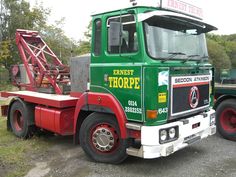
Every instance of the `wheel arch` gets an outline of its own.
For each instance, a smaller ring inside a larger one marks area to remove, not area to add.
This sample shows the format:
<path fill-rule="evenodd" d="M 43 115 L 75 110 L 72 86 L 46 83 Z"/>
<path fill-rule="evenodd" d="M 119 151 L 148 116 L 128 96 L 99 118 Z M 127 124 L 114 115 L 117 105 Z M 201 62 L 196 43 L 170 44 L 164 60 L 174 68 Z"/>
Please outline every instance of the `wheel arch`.
<path fill-rule="evenodd" d="M 78 115 L 77 118 L 76 122 L 75 123 L 74 141 L 74 144 L 79 144 L 79 131 L 81 126 L 83 122 L 89 115 L 93 113 L 94 112 L 86 111 L 81 110 Z"/>
<path fill-rule="evenodd" d="M 216 110 L 217 108 L 223 101 L 231 99 L 236 99 L 236 96 L 232 95 L 221 95 L 223 96 L 218 97 L 214 105 L 214 109 Z"/>
<path fill-rule="evenodd" d="M 75 111 L 74 120 L 74 143 L 78 143 L 78 135 L 79 129 L 83 121 L 89 115 L 94 112 L 110 113 L 114 114 L 118 123 L 122 139 L 126 139 L 127 137 L 127 133 L 126 124 L 127 122 L 126 115 L 121 105 L 115 97 L 110 94 L 98 93 L 91 93 L 87 92 L 89 93 L 84 93 L 78 100 Z M 105 111 L 99 111 L 99 109 L 91 109 L 90 106 L 92 106 L 98 108 L 104 108 Z"/>

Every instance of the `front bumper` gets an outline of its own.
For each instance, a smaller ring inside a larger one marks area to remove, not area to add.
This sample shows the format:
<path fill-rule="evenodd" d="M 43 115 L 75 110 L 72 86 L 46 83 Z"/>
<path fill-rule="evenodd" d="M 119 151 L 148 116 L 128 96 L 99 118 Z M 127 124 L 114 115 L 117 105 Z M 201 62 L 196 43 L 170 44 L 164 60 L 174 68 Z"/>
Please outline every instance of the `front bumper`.
<path fill-rule="evenodd" d="M 167 156 L 196 142 L 200 140 L 216 133 L 216 128 L 215 124 L 210 125 L 211 120 L 211 116 L 215 114 L 215 112 L 212 108 L 211 110 L 205 113 L 196 116 L 170 123 L 159 126 L 141 126 L 141 149 L 127 148 L 127 154 L 140 157 L 149 159 Z M 174 126 L 179 126 L 179 134 L 178 139 L 174 140 L 174 141 L 163 144 L 159 144 L 159 130 L 171 127 L 176 127 Z M 199 124 L 200 126 L 193 128 L 194 124 Z"/>

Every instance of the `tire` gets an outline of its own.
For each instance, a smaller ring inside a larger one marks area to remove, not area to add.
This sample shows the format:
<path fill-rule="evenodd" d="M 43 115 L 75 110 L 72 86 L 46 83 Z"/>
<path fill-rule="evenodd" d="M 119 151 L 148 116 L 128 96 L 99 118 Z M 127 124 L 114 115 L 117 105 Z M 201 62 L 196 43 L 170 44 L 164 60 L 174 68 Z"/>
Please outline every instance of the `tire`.
<path fill-rule="evenodd" d="M 20 138 L 26 139 L 32 137 L 34 128 L 34 126 L 30 126 L 29 123 L 29 119 L 32 115 L 33 117 L 33 111 L 28 108 L 32 108 L 31 106 L 27 106 L 24 102 L 19 101 L 15 101 L 12 105 L 10 109 L 10 114 L 9 116 L 11 129 L 14 135 L 15 135 Z"/>
<path fill-rule="evenodd" d="M 221 103 L 220 104 L 216 109 L 216 124 L 218 131 L 222 137 L 229 140 L 236 141 L 236 100 L 234 99 L 228 99 L 230 100 L 226 100 Z"/>
<path fill-rule="evenodd" d="M 110 114 L 94 113 L 92 113 L 85 119 L 81 126 L 79 134 L 79 140 L 82 148 L 88 156 L 89 157 L 95 161 L 99 162 L 106 163 L 118 164 L 125 160 L 127 156 L 126 151 L 127 146 L 128 148 L 128 140 L 126 139 L 121 139 L 120 134 L 120 132 L 118 124 L 114 115 Z"/>

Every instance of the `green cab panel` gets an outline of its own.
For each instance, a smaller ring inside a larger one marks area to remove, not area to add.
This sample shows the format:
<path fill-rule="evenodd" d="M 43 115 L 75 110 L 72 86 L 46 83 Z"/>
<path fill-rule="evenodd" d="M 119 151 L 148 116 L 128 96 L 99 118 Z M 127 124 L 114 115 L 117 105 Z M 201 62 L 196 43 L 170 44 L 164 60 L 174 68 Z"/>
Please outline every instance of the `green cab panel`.
<path fill-rule="evenodd" d="M 155 110 L 157 111 L 157 115 L 156 119 L 149 119 L 146 114 L 146 118 L 145 123 L 147 125 L 158 125 L 166 123 L 167 118 L 168 114 L 168 100 L 169 94 L 168 90 L 169 82 L 169 68 L 165 68 L 154 66 L 146 66 L 148 67 L 144 67 L 144 79 L 145 77 L 144 86 L 145 84 L 144 91 L 144 99 L 142 100 L 145 100 L 144 104 L 145 110 Z"/>
<path fill-rule="evenodd" d="M 90 68 L 91 70 L 91 91 L 96 92 L 108 93 L 113 95 L 121 104 L 126 114 L 128 120 L 132 120 L 136 121 L 143 122 L 144 119 L 143 114 L 143 109 L 142 111 L 143 106 L 142 97 L 143 87 L 142 70 L 142 66 L 137 66 L 134 64 L 127 64 L 123 65 L 113 64 L 108 65 L 100 64 L 91 64 Z"/>

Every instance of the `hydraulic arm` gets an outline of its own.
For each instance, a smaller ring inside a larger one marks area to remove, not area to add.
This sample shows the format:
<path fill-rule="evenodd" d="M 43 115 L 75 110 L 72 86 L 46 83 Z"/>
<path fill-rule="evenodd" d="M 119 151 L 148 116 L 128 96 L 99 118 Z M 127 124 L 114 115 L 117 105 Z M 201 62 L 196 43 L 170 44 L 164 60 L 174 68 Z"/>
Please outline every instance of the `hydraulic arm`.
<path fill-rule="evenodd" d="M 13 80 L 14 82 L 19 88 L 24 87 L 28 90 L 34 91 L 38 91 L 40 89 L 48 90 L 52 90 L 57 94 L 64 94 L 63 88 L 69 85 L 70 81 L 69 69 L 68 66 L 64 65 L 53 52 L 43 40 L 40 36 L 37 31 L 31 31 L 18 29 L 16 33 L 16 43 L 18 47 L 20 55 L 24 65 L 30 83 L 22 83 L 18 81 L 14 78 L 19 70 L 19 68 L 13 68 L 12 72 L 13 76 Z"/>

